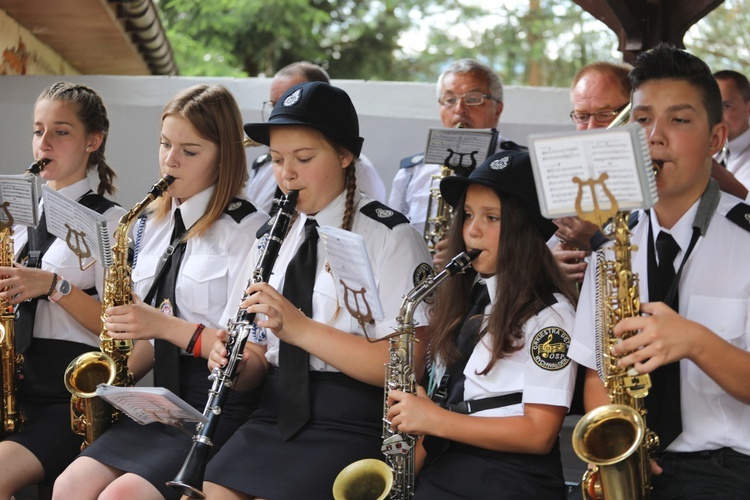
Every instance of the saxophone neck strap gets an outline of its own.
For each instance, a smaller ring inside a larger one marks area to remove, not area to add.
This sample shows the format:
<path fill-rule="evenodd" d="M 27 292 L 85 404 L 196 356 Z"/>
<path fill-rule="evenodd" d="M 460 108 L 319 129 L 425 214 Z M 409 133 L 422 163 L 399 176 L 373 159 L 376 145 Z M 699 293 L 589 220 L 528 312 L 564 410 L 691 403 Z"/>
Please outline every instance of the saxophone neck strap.
<path fill-rule="evenodd" d="M 463 414 L 471 414 L 486 410 L 514 405 L 522 403 L 522 392 L 517 392 L 499 396 L 470 400 L 448 405 L 448 409 L 453 412 Z"/>

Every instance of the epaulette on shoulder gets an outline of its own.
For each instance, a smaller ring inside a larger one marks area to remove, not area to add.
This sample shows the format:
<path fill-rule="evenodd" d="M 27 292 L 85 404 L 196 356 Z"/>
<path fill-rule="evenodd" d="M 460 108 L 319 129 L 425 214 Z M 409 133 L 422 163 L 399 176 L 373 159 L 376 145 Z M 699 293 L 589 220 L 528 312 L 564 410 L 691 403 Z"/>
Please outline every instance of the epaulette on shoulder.
<path fill-rule="evenodd" d="M 400 224 L 409 223 L 408 218 L 403 214 L 392 209 L 378 201 L 373 201 L 360 208 L 361 213 L 385 225 L 390 229 L 392 229 Z"/>
<path fill-rule="evenodd" d="M 400 168 L 410 168 L 423 163 L 424 159 L 424 153 L 419 153 L 414 155 L 409 156 L 401 160 L 400 164 Z"/>
<path fill-rule="evenodd" d="M 99 194 L 91 192 L 83 196 L 79 201 L 80 204 L 97 212 L 98 213 L 103 214 L 112 207 L 119 207 L 119 204 Z"/>
<path fill-rule="evenodd" d="M 271 157 L 270 153 L 265 153 L 260 155 L 253 161 L 252 166 L 252 170 L 256 170 L 271 161 Z"/>
<path fill-rule="evenodd" d="M 736 205 L 727 213 L 726 217 L 728 219 L 747 231 L 750 231 L 750 205 L 745 204 L 744 202 L 741 202 Z"/>
<path fill-rule="evenodd" d="M 500 150 L 511 151 L 528 152 L 528 147 L 521 145 L 509 140 L 500 142 Z"/>
<path fill-rule="evenodd" d="M 276 216 L 272 216 L 263 224 L 260 226 L 256 232 L 256 238 L 260 238 L 270 231 L 273 225 Z"/>
<path fill-rule="evenodd" d="M 238 224 L 249 215 L 257 211 L 256 207 L 252 203 L 247 200 L 238 198 L 234 198 L 227 206 L 223 212 L 234 219 Z"/>

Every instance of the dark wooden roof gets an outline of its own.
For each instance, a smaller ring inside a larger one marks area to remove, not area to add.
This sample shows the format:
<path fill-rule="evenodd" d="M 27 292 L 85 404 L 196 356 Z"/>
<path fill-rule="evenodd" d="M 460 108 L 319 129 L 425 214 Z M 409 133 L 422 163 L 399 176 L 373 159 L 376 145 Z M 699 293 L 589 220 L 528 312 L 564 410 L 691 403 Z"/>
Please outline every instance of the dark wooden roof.
<path fill-rule="evenodd" d="M 70 64 L 83 74 L 136 75 L 175 75 L 177 71 L 171 48 L 152 0 L 0 0 L 0 8 L 65 59 Z"/>
<path fill-rule="evenodd" d="M 580 6 L 604 23 L 618 35 L 619 47 L 625 61 L 633 62 L 637 54 L 654 46 L 661 42 L 668 42 L 684 49 L 683 37 L 690 27 L 722 3 L 725 0 L 573 0 Z"/>

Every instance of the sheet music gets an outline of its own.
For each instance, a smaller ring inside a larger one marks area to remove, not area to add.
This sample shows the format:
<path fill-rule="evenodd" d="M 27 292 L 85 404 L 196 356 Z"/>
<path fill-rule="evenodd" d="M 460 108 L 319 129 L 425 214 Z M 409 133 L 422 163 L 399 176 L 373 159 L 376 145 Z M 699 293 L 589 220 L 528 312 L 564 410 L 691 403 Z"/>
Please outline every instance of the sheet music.
<path fill-rule="evenodd" d="M 361 235 L 330 226 L 318 227 L 319 234 L 325 245 L 327 260 L 335 279 L 339 298 L 342 302 L 348 293 L 344 285 L 350 289 L 358 292 L 365 288 L 364 298 L 369 306 L 374 320 L 382 321 L 385 317 L 363 239 Z M 351 298 L 349 304 L 354 304 Z"/>
<path fill-rule="evenodd" d="M 23 175 L 0 175 L 0 205 L 8 202 L 7 208 L 13 219 L 13 224 L 35 227 L 39 222 L 37 187 L 36 176 Z M 5 221 L 5 213 L 0 215 Z"/>
<path fill-rule="evenodd" d="M 207 418 L 197 410 L 167 389 L 160 387 L 121 387 L 104 384 L 99 384 L 95 394 L 108 402 L 142 425 L 157 422 L 178 427 L 182 427 L 185 422 L 207 422 Z"/>
<path fill-rule="evenodd" d="M 591 211 L 594 206 L 593 192 L 600 209 L 611 208 L 611 202 L 604 191 L 602 184 L 596 184 L 593 191 L 588 185 L 581 189 L 573 179 L 577 177 L 582 181 L 597 180 L 606 173 L 605 185 L 617 201 L 620 210 L 630 210 L 638 208 L 649 208 L 655 202 L 656 196 L 651 160 L 647 147 L 644 154 L 642 140 L 642 128 L 636 124 L 609 130 L 605 129 L 564 134 L 530 135 L 530 151 L 543 215 L 550 218 L 576 214 L 575 206 L 577 197 L 581 195 L 581 206 L 584 211 Z"/>
<path fill-rule="evenodd" d="M 66 242 L 74 253 L 78 254 L 77 248 L 81 252 L 85 263 L 90 258 L 99 262 L 106 267 L 111 265 L 111 250 L 106 218 L 97 212 L 86 207 L 48 187 L 44 185 L 43 192 L 44 207 L 48 232 Z"/>
<path fill-rule="evenodd" d="M 490 154 L 494 154 L 495 144 L 497 140 L 497 132 L 493 129 L 466 129 L 444 128 L 430 128 L 429 130 L 424 162 L 452 167 L 461 167 L 473 169 L 481 164 Z"/>

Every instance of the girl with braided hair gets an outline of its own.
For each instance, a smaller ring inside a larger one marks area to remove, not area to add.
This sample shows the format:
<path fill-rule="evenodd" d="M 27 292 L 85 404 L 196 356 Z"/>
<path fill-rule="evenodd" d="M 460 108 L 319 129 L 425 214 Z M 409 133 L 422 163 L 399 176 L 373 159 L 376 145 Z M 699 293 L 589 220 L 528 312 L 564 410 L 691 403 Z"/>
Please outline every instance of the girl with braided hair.
<path fill-rule="evenodd" d="M 16 260 L 27 264 L 0 268 L 0 296 L 19 308 L 16 324 L 16 351 L 26 357 L 18 385 L 18 401 L 27 418 L 26 426 L 0 443 L 0 499 L 8 499 L 19 489 L 40 482 L 51 484 L 62 470 L 73 460 L 80 450 L 81 437 L 72 433 L 70 427 L 70 394 L 64 386 L 63 375 L 70 361 L 79 355 L 99 348 L 101 304 L 97 297 L 102 293 L 104 270 L 99 262 L 82 271 L 76 254 L 68 248 L 66 242 L 48 235 L 44 217 L 37 228 L 15 227 Z M 109 126 L 106 110 L 100 97 L 93 89 L 81 84 L 58 82 L 45 89 L 38 97 L 34 109 L 32 142 L 34 158 L 50 160 L 39 175 L 49 187 L 105 215 L 111 237 L 124 210 L 102 196 L 114 193 L 113 179 L 117 176 L 105 160 L 105 149 Z M 99 182 L 95 194 L 91 189 L 87 174 L 94 170 L 98 172 Z"/>
<path fill-rule="evenodd" d="M 253 388 L 265 381 L 259 408 L 208 464 L 203 488 L 208 498 L 330 498 L 335 476 L 350 463 L 363 458 L 381 458 L 384 366 L 388 359 L 388 342 L 368 343 L 360 326 L 345 305 L 345 300 L 326 264 L 323 242 L 317 241 L 315 225 L 336 227 L 362 235 L 386 319 L 366 325 L 369 337 L 382 338 L 393 332 L 402 297 L 414 287 L 415 276 L 431 269 L 429 253 L 421 236 L 410 226 L 405 216 L 358 192 L 353 165 L 361 150 L 357 112 L 345 91 L 322 82 L 307 82 L 290 87 L 277 103 L 268 122 L 244 125 L 250 139 L 270 146 L 276 180 L 283 191 L 298 190 L 297 215 L 281 247 L 269 283 L 254 283 L 247 289 L 248 297 L 239 306 L 256 315 L 257 330 L 245 347 L 242 369 L 233 387 Z M 211 368 L 227 364 L 227 350 L 222 342 L 217 342 L 208 362 Z M 247 259 L 241 275 L 250 276 L 257 262 L 258 247 Z M 416 354 L 418 372 L 423 366 L 424 352 L 420 344 Z M 414 319 L 424 325 L 426 315 L 419 308 Z M 238 305 L 230 303 L 224 316 L 235 315 Z M 304 254 L 307 265 L 296 265 Z M 235 296 L 242 297 L 241 287 Z"/>

